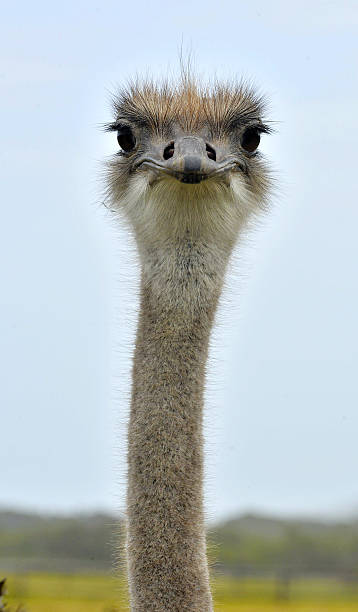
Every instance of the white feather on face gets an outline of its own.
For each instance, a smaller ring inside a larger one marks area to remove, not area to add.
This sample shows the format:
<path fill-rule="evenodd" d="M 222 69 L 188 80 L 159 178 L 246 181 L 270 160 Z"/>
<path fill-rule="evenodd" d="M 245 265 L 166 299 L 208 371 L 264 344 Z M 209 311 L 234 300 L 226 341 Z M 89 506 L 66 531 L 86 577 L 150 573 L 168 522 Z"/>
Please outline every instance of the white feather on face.
<path fill-rule="evenodd" d="M 210 179 L 197 185 L 184 185 L 174 178 L 166 177 L 151 183 L 150 173 L 143 173 L 131 177 L 126 188 L 119 201 L 119 207 L 134 230 L 139 245 L 151 245 L 164 243 L 168 240 L 176 240 L 188 235 L 192 237 L 232 246 L 240 229 L 244 225 L 251 214 L 259 209 L 259 201 L 248 188 L 241 176 L 236 173 L 229 177 L 228 181 Z"/>

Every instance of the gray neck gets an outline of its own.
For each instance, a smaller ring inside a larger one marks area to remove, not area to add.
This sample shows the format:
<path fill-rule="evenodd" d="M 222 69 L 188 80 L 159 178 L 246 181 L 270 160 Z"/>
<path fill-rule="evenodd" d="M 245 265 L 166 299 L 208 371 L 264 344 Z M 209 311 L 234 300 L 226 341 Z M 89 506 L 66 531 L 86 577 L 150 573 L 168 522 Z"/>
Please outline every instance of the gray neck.
<path fill-rule="evenodd" d="M 133 382 L 129 434 L 128 463 L 128 534 L 127 545 L 132 612 L 211 612 L 212 606 L 207 564 L 203 507 L 203 446 L 202 425 L 204 381 L 209 339 L 229 252 L 221 252 L 214 246 L 185 239 L 171 246 L 142 251 L 142 270 L 141 303 L 133 370 Z"/>

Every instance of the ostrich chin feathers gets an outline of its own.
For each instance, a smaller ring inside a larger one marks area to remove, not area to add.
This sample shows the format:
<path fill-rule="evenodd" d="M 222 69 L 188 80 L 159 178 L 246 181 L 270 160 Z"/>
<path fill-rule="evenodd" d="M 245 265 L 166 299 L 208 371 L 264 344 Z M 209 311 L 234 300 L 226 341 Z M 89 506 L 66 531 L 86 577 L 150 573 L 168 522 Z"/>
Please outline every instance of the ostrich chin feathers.
<path fill-rule="evenodd" d="M 164 244 L 168 241 L 178 240 L 185 238 L 200 239 L 231 248 L 237 237 L 239 232 L 251 215 L 259 210 L 259 198 L 254 195 L 238 172 L 228 175 L 228 179 L 209 179 L 196 185 L 186 185 L 171 177 L 161 177 L 154 180 L 151 172 L 135 175 L 129 180 L 126 191 L 120 198 L 120 204 L 113 202 L 119 212 L 122 212 L 134 231 L 139 246 L 151 246 Z"/>

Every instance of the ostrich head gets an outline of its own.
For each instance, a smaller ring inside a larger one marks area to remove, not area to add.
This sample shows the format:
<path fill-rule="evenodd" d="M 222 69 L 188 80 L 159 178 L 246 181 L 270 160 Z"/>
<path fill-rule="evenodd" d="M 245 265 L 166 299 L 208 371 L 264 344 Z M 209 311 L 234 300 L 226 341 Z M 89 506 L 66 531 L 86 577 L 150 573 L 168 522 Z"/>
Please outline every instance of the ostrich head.
<path fill-rule="evenodd" d="M 139 246 L 158 244 L 168 241 L 172 242 L 185 236 L 208 240 L 213 239 L 232 246 L 241 228 L 252 213 L 259 210 L 265 201 L 269 185 L 269 174 L 259 147 L 261 134 L 271 132 L 263 117 L 265 107 L 263 99 L 245 84 L 215 84 L 210 87 L 203 87 L 193 78 L 184 76 L 176 87 L 166 84 L 155 85 L 151 82 L 133 84 L 114 99 L 115 119 L 105 129 L 115 132 L 120 148 L 109 163 L 108 195 L 111 207 L 122 211 L 133 229 Z"/>

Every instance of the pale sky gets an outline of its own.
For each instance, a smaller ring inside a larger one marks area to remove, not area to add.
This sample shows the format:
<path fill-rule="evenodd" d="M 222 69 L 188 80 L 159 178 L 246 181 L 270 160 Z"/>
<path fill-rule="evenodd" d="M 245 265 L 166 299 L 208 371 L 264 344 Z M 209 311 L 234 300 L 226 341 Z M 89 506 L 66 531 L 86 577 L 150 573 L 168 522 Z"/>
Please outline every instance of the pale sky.
<path fill-rule="evenodd" d="M 186 2 L 67 2 L 22 2 L 3 4 L 0 28 L 0 100 L 2 121 L 0 254 L 2 263 L 0 336 L 1 468 L 0 507 L 61 511 L 123 508 L 124 498 L 124 438 L 129 386 L 130 357 L 136 321 L 138 268 L 124 229 L 117 226 L 100 204 L 101 161 L 117 150 L 115 136 L 101 132 L 98 125 L 110 119 L 109 93 L 136 73 L 158 76 L 177 71 L 179 48 L 192 49 L 199 74 L 222 77 L 247 76 L 271 97 L 271 119 L 277 121 L 277 134 L 266 138 L 262 147 L 276 170 L 278 188 L 271 209 L 234 258 L 212 343 L 206 410 L 207 463 L 206 509 L 209 518 L 215 519 L 249 510 L 287 514 L 330 515 L 358 511 L 358 405 L 357 154 L 357 100 L 358 2 L 351 1 Z"/>

